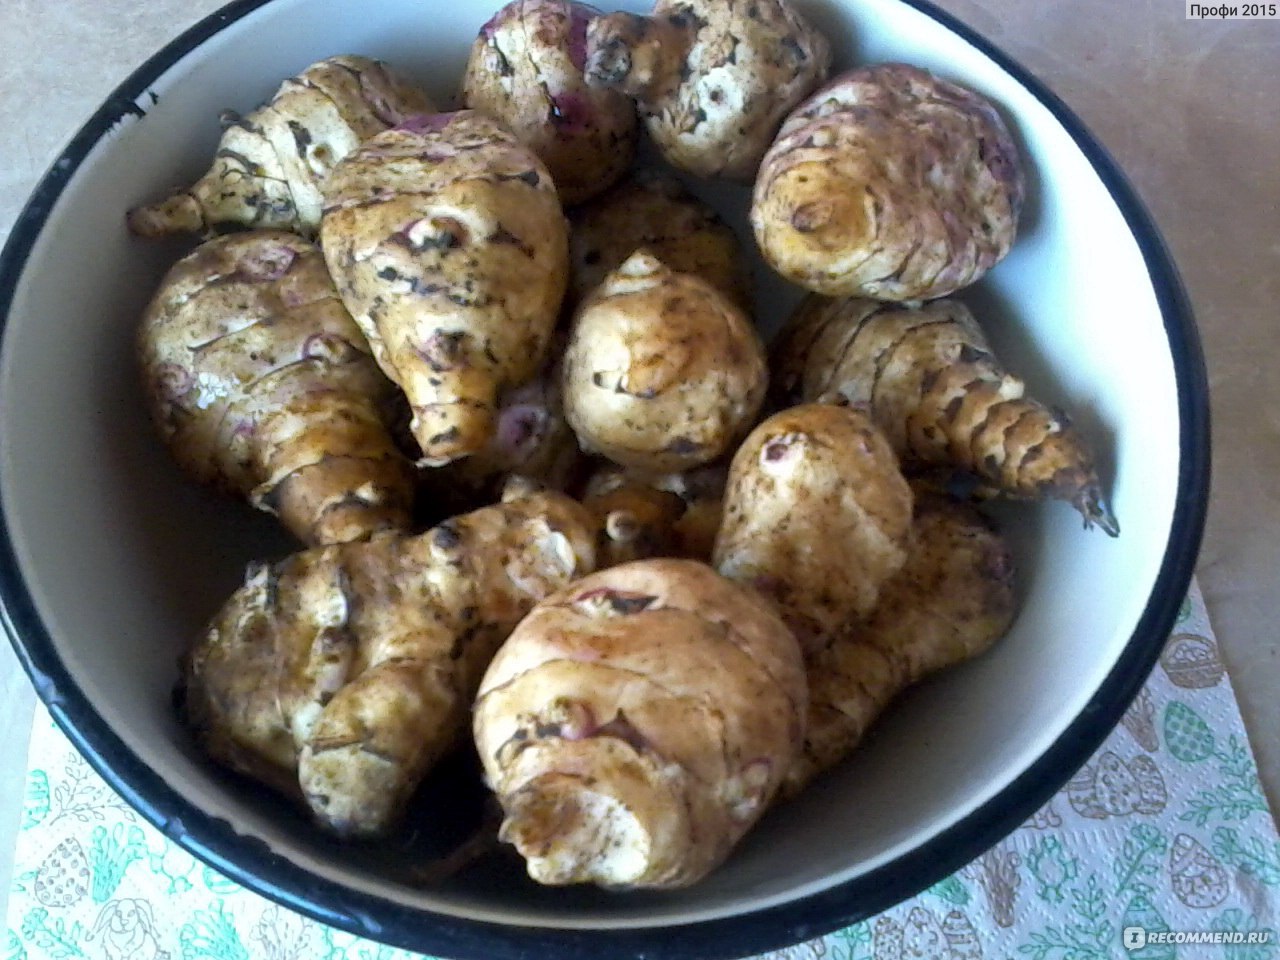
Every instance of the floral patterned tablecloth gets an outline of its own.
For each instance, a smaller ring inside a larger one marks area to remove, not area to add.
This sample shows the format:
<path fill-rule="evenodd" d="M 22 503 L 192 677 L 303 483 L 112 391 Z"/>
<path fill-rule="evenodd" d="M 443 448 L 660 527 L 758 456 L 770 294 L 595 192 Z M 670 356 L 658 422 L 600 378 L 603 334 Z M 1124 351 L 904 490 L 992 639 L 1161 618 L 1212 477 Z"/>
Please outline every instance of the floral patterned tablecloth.
<path fill-rule="evenodd" d="M 1272 960 L 1280 957 L 1280 843 L 1199 592 L 1193 587 L 1155 672 L 1119 727 L 1063 790 L 1006 840 L 954 875 L 906 903 L 835 934 L 768 955 L 775 960 L 993 960 L 1197 960 Z M 204 866 L 146 824 L 94 773 L 41 710 L 32 733 L 24 808 L 0 960 L 408 960 L 415 956 L 319 925 L 265 900 Z"/>

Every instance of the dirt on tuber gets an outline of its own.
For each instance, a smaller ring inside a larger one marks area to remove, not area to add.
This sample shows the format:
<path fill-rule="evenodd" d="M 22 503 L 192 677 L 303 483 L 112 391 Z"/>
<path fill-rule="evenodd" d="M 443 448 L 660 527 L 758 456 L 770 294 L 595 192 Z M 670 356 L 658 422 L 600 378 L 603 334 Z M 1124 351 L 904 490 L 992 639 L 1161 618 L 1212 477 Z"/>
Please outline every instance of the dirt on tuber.
<path fill-rule="evenodd" d="M 212 167 L 198 180 L 161 201 L 129 210 L 127 221 L 134 234 L 151 237 L 175 233 L 206 233 L 219 226 L 232 226 L 285 229 L 311 236 L 319 229 L 323 184 L 333 167 L 366 139 L 413 116 L 435 112 L 428 97 L 382 63 L 365 57 L 345 55 L 324 59 L 284 82 L 268 103 L 245 115 L 224 113 L 224 128 Z"/>
<path fill-rule="evenodd" d="M 727 452 L 751 426 L 764 400 L 767 383 L 767 363 L 762 342 L 747 316 L 708 282 L 692 275 L 673 272 L 646 250 L 640 250 L 612 272 L 575 315 L 564 360 L 564 399 L 566 416 L 584 450 L 600 454 L 624 466 L 656 474 L 678 472 L 709 463 Z"/>
<path fill-rule="evenodd" d="M 634 103 L 618 91 L 588 86 L 584 77 L 588 23 L 601 14 L 592 7 L 569 0 L 512 0 L 482 27 L 473 45 L 463 81 L 462 105 L 489 115 L 505 125 L 546 164 L 564 205 L 578 204 L 602 192 L 624 175 L 634 158 L 639 128 Z"/>
<path fill-rule="evenodd" d="M 816 402 L 784 410 L 755 427 L 734 456 L 729 469 L 722 523 L 715 540 L 712 564 L 724 577 L 753 587 L 775 603 L 807 653 L 845 623 L 867 616 L 876 605 L 882 584 L 902 567 L 909 549 L 913 497 L 889 443 L 864 410 Z"/>
<path fill-rule="evenodd" d="M 484 674 L 474 713 L 474 735 L 485 773 L 506 813 L 500 836 L 522 853 L 531 877 L 544 884 L 592 883 L 615 888 L 673 888 L 691 885 L 719 864 L 768 806 L 801 746 L 807 699 L 803 666 L 797 642 L 766 601 L 695 561 L 664 559 L 625 564 L 582 579 L 543 601 L 516 629 Z"/>
<path fill-rule="evenodd" d="M 344 838 L 375 837 L 386 833 L 402 815 L 405 803 L 431 766 L 456 745 L 466 728 L 471 700 L 489 660 L 515 625 L 538 601 L 594 569 L 594 530 L 582 506 L 559 494 L 545 493 L 515 499 L 453 519 L 418 536 L 380 535 L 367 541 L 306 550 L 276 564 L 257 564 L 186 655 L 181 686 L 183 715 L 211 757 L 304 803 L 321 827 Z"/>
<path fill-rule="evenodd" d="M 365 334 L 382 369 L 406 392 L 412 411 L 411 429 L 427 465 L 436 466 L 482 451 L 494 436 L 500 395 L 533 379 L 543 366 L 566 286 L 568 267 L 568 227 L 546 166 L 498 123 L 472 110 L 419 118 L 372 137 L 338 166 L 327 181 L 321 238 L 326 260 L 346 305 Z"/>
<path fill-rule="evenodd" d="M 806 658 L 810 701 L 803 752 L 786 776 L 783 793 L 793 796 L 819 774 L 849 756 L 886 705 L 906 687 L 927 676 L 982 654 L 1009 630 L 1016 610 L 1013 560 L 1007 544 L 972 506 L 935 495 L 917 495 L 911 545 L 904 566 L 883 584 L 877 605 L 867 617 L 842 625 Z"/>
<path fill-rule="evenodd" d="M 397 449 L 390 430 L 393 385 L 380 373 L 358 328 L 340 300 L 317 247 L 300 237 L 280 231 L 251 231 L 210 240 L 174 265 L 163 279 L 138 327 L 138 346 L 144 386 L 156 428 L 178 463 L 195 479 L 246 498 L 257 507 L 277 514 L 294 536 L 311 545 L 355 540 L 381 530 L 408 528 L 413 492 L 413 468 Z"/>
<path fill-rule="evenodd" d="M 635 99 L 651 139 L 668 163 L 701 177 L 719 176 L 750 183 L 784 116 L 822 81 L 830 66 L 830 49 L 825 37 L 787 0 L 659 0 L 648 17 L 619 11 L 592 20 L 587 32 L 586 79 L 591 84 L 624 92 Z"/>
<path fill-rule="evenodd" d="M 649 170 L 637 174 L 595 200 L 571 212 L 571 266 L 570 297 L 574 305 L 581 302 L 638 249 L 645 248 L 673 271 L 695 275 L 714 286 L 750 315 L 752 311 L 752 283 L 740 242 L 732 228 L 709 206 L 691 193 L 674 177 Z"/>

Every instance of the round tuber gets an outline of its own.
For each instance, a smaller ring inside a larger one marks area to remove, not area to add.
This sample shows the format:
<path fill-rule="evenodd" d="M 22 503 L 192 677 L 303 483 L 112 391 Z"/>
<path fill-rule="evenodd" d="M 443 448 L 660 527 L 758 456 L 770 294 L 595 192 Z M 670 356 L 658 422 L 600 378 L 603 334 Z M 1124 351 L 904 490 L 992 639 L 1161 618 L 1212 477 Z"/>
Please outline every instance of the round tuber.
<path fill-rule="evenodd" d="M 588 86 L 583 75 L 588 25 L 600 13 L 587 5 L 569 0 L 512 0 L 484 25 L 473 45 L 463 81 L 463 105 L 489 115 L 505 125 L 546 164 L 564 205 L 576 204 L 596 196 L 625 174 L 635 154 L 638 122 L 633 101 L 617 91 Z"/>
<path fill-rule="evenodd" d="M 693 884 L 726 858 L 735 844 L 767 808 L 802 741 L 807 697 L 801 653 L 792 635 L 765 601 L 695 561 L 664 559 L 625 564 L 582 579 L 543 601 L 523 620 L 493 660 L 481 684 L 474 712 L 475 740 L 486 775 L 506 813 L 499 837 L 518 848 L 533 879 L 546 884 L 593 883 L 608 887 L 675 888 Z"/>
<path fill-rule="evenodd" d="M 574 320 L 564 361 L 564 399 L 566 416 L 584 450 L 600 454 L 620 464 L 651 473 L 677 472 L 707 463 L 721 456 L 749 429 L 763 402 L 768 379 L 764 347 L 747 316 L 702 278 L 673 272 L 644 249 L 624 261 L 580 308 Z"/>

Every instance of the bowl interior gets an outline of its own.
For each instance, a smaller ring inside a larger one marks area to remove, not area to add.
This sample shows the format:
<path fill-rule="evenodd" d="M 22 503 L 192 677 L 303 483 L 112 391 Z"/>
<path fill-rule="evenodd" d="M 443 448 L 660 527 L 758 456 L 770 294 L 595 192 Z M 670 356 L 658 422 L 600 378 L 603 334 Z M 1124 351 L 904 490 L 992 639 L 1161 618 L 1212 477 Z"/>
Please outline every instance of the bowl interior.
<path fill-rule="evenodd" d="M 1039 397 L 1067 408 L 1098 450 L 1123 532 L 1117 540 L 1085 529 L 1067 505 L 1002 505 L 996 511 L 1016 550 L 1023 607 L 1013 632 L 988 656 L 913 690 L 894 706 L 851 761 L 765 820 L 724 868 L 696 888 L 669 895 L 607 895 L 583 889 L 541 889 L 524 879 L 518 861 L 498 859 L 437 890 L 417 890 L 399 881 L 405 846 L 430 853 L 468 828 L 480 793 L 463 761 L 447 764 L 424 790 L 414 835 L 392 853 L 329 843 L 275 798 L 211 767 L 197 755 L 169 706 L 177 656 L 237 583 L 247 560 L 280 557 L 294 548 L 270 519 L 187 484 L 158 446 L 140 400 L 133 354 L 134 324 L 162 272 L 182 248 L 136 242 L 124 232 L 124 210 L 202 172 L 215 144 L 220 109 L 249 110 L 283 79 L 322 56 L 348 51 L 380 56 L 423 82 L 443 102 L 449 102 L 471 40 L 497 1 L 370 0 L 357 15 L 348 0 L 272 0 L 219 30 L 157 77 L 138 117 L 128 114 L 98 141 L 51 206 L 14 294 L 0 357 L 0 495 L 21 574 L 57 656 L 104 722 L 137 757 L 186 800 L 318 876 L 410 906 L 498 923 L 569 928 L 669 926 L 777 905 L 854 878 L 925 842 L 996 796 L 1046 750 L 1080 714 L 1129 641 L 1148 600 L 1170 538 L 1180 459 L 1177 390 L 1169 342 L 1143 254 L 1102 180 L 1051 111 L 987 56 L 925 13 L 898 0 L 851 0 L 804 4 L 835 39 L 840 64 L 895 59 L 925 66 L 987 94 L 1002 107 L 1025 151 L 1031 188 L 1023 232 L 1014 252 L 968 296 L 1000 352 Z M 797 294 L 761 271 L 760 325 L 775 330 Z M 694 185 L 743 231 L 747 192 L 733 187 Z"/>

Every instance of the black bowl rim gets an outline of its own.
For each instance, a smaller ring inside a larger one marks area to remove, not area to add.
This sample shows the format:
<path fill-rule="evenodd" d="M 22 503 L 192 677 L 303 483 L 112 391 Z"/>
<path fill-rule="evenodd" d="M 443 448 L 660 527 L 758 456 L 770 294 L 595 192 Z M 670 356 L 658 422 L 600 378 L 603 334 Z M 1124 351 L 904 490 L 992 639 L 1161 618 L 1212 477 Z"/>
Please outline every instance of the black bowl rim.
<path fill-rule="evenodd" d="M 1118 165 L 1070 109 L 1035 76 L 977 32 L 926 0 L 901 0 L 957 34 L 1006 71 L 1054 115 L 1089 160 L 1132 230 L 1145 260 L 1169 340 L 1177 387 L 1181 453 L 1174 518 L 1166 551 L 1152 592 L 1125 650 L 1082 712 L 1038 760 L 994 797 L 925 844 L 857 878 L 799 900 L 740 915 L 679 925 L 629 929 L 550 929 L 475 921 L 407 907 L 330 882 L 273 852 L 262 840 L 238 834 L 229 822 L 205 814 L 183 798 L 112 732 L 63 666 L 19 570 L 2 501 L 0 505 L 0 618 L 21 662 L 57 724 L 105 781 L 169 839 L 241 884 L 282 905 L 348 932 L 408 949 L 473 960 L 543 956 L 595 960 L 602 949 L 615 956 L 720 959 L 779 949 L 866 919 L 922 891 L 993 847 L 1049 799 L 1101 744 L 1144 683 L 1156 661 L 1193 574 L 1207 509 L 1210 452 L 1207 378 L 1201 345 L 1185 289 L 1157 227 Z M 93 147 L 126 115 L 144 113 L 139 105 L 155 81 L 185 55 L 227 27 L 274 0 L 235 0 L 179 35 L 123 81 L 67 145 L 33 192 L 0 256 L 0 351 L 14 295 L 31 251 L 58 197 Z"/>

